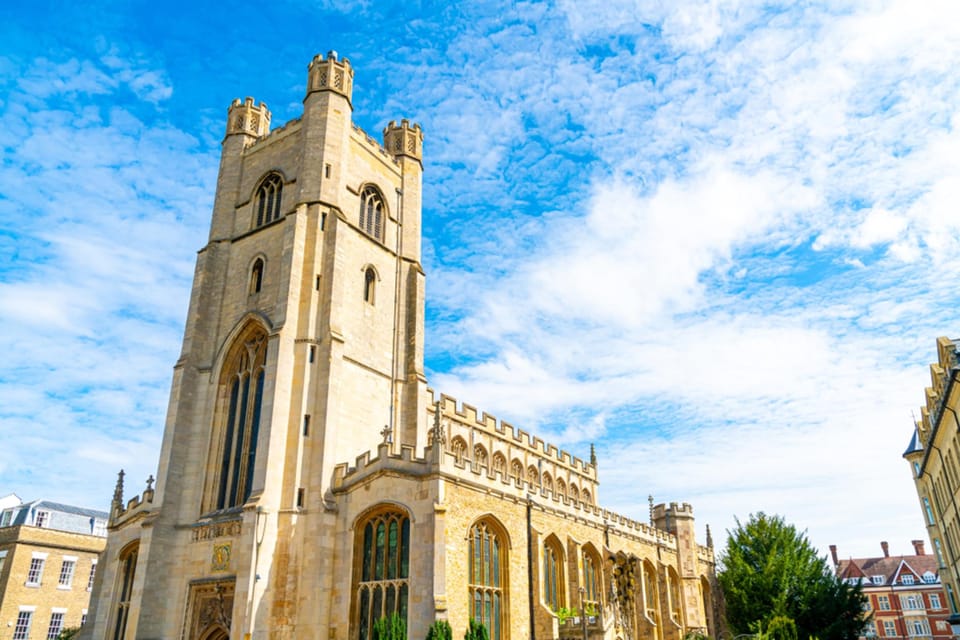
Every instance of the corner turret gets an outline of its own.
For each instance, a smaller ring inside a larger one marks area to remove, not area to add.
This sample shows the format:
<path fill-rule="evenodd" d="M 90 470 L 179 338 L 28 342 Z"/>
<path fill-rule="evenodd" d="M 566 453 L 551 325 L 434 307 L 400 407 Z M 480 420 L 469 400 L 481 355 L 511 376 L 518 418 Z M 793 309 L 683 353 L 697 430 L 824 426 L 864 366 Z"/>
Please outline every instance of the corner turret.
<path fill-rule="evenodd" d="M 313 58 L 308 67 L 307 95 L 320 91 L 332 91 L 345 97 L 352 104 L 352 93 L 354 72 L 348 58 L 339 59 L 337 52 L 330 50 L 325 57 L 319 54 Z"/>
<path fill-rule="evenodd" d="M 423 132 L 419 124 L 415 123 L 411 126 L 409 120 L 403 118 L 399 125 L 394 121 L 390 121 L 383 131 L 384 145 L 388 152 L 395 156 L 406 156 L 414 159 L 422 164 L 422 154 Z"/>
<path fill-rule="evenodd" d="M 266 105 L 262 102 L 255 106 L 253 97 L 247 97 L 242 103 L 239 99 L 235 99 L 228 109 L 228 119 L 226 135 L 243 134 L 257 138 L 266 135 L 270 129 L 271 114 Z"/>

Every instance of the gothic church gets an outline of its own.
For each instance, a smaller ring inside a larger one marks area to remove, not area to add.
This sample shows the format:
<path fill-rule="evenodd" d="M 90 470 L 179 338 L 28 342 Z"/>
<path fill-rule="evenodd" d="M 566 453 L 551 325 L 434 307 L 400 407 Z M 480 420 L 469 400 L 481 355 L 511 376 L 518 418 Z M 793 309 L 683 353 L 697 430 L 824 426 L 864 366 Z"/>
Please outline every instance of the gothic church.
<path fill-rule="evenodd" d="M 599 507 L 597 460 L 576 458 L 540 439 L 428 388 L 423 365 L 425 275 L 421 263 L 422 129 L 406 120 L 387 124 L 381 144 L 352 123 L 353 68 L 332 52 L 309 63 L 303 116 L 271 130 L 269 110 L 249 98 L 230 105 L 208 241 L 198 255 L 181 355 L 176 364 L 155 485 L 125 500 L 122 474 L 112 502 L 108 540 L 96 578 L 92 608 L 81 638 L 165 640 L 277 639 L 372 640 L 374 622 L 395 612 L 405 619 L 409 640 L 422 640 L 433 621 L 446 619 L 461 638 L 470 618 L 484 622 L 492 640 L 598 640 L 680 640 L 690 630 L 716 635 L 717 615 L 713 544 L 697 545 L 691 506 L 675 503 L 652 506 L 649 522 L 636 521 Z"/>

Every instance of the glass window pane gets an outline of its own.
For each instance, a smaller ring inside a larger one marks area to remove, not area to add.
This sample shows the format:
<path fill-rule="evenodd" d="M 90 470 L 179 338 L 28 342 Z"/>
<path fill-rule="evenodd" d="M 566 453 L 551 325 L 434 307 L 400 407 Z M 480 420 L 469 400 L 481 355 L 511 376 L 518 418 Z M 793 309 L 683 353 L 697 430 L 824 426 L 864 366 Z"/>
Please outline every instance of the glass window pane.
<path fill-rule="evenodd" d="M 407 578 L 409 571 L 409 551 L 410 547 L 409 540 L 409 519 L 404 517 L 402 522 L 401 533 L 401 559 L 400 578 Z"/>
<path fill-rule="evenodd" d="M 376 535 L 376 554 L 375 575 L 375 579 L 380 580 L 384 578 L 385 546 L 385 524 L 381 521 L 377 524 Z"/>
<path fill-rule="evenodd" d="M 397 567 L 398 525 L 396 520 L 391 520 L 389 525 L 388 536 L 388 547 L 387 578 L 392 579 L 396 577 L 397 573 Z"/>

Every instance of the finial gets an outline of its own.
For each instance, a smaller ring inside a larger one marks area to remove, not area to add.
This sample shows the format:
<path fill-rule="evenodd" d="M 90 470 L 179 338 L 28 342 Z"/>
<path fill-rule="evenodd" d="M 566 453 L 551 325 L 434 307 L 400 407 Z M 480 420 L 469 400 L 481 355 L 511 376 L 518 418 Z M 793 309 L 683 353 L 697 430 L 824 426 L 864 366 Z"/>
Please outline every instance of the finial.
<path fill-rule="evenodd" d="M 146 490 L 149 491 L 153 491 L 153 485 L 155 481 L 155 477 L 151 474 L 148 478 L 146 482 L 147 486 Z"/>
<path fill-rule="evenodd" d="M 392 431 L 388 425 L 384 425 L 384 427 L 380 432 L 383 438 L 383 444 L 388 444 L 386 445 L 392 444 Z"/>
<path fill-rule="evenodd" d="M 706 526 L 706 546 L 712 549 L 714 545 L 713 544 L 713 540 L 711 531 L 709 523 Z"/>
<path fill-rule="evenodd" d="M 597 467 L 597 458 L 595 449 L 595 445 L 591 442 L 590 449 L 590 462 L 592 466 Z"/>
<path fill-rule="evenodd" d="M 125 473 L 123 469 L 121 469 L 118 474 L 117 482 L 115 488 L 113 499 L 113 505 L 122 506 L 123 502 L 124 480 Z"/>
<path fill-rule="evenodd" d="M 441 420 L 441 404 L 439 400 L 435 403 L 434 422 L 431 436 L 432 438 L 432 442 L 439 447 L 445 446 L 445 435 Z"/>
<path fill-rule="evenodd" d="M 651 525 L 655 524 L 654 523 L 654 499 L 652 494 L 648 495 L 649 513 L 649 520 Z"/>

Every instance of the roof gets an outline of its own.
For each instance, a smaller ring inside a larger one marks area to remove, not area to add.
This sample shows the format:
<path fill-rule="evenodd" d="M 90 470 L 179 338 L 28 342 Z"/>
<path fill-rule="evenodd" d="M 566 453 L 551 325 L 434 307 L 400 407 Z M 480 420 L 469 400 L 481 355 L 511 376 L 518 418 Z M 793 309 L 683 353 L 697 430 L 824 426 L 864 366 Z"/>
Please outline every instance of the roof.
<path fill-rule="evenodd" d="M 918 429 L 915 428 L 913 434 L 913 435 L 907 448 L 903 454 L 904 457 L 909 455 L 913 453 L 922 452 L 923 450 L 923 446 L 921 441 L 919 435 Z"/>
<path fill-rule="evenodd" d="M 841 560 L 837 568 L 837 574 L 841 579 L 868 577 L 879 575 L 884 576 L 884 585 L 890 585 L 900 573 L 912 573 L 919 578 L 929 572 L 936 576 L 939 575 L 938 563 L 934 555 L 930 554 L 923 555 L 908 555 Z"/>
<path fill-rule="evenodd" d="M 35 506 L 55 511 L 101 519 L 105 520 L 109 518 L 109 514 L 107 512 L 58 503 L 44 500 L 37 500 Z"/>

